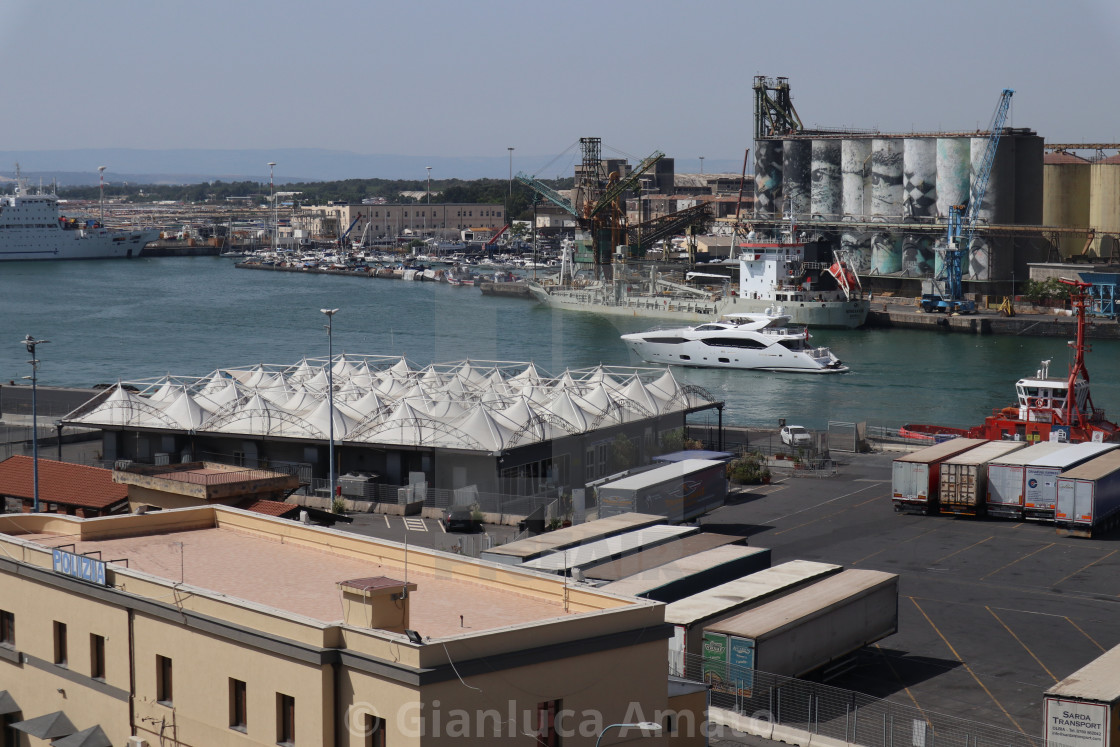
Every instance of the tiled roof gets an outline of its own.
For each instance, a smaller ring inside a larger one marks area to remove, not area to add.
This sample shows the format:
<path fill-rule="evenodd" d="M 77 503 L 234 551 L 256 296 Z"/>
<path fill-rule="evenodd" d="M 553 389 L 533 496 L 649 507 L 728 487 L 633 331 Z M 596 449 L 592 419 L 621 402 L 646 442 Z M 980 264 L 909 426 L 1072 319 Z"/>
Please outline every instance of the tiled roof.
<path fill-rule="evenodd" d="M 123 501 L 127 500 L 127 485 L 113 483 L 111 470 L 39 458 L 39 501 L 96 509 L 105 509 Z M 33 457 L 16 455 L 0 462 L 0 494 L 25 499 L 33 499 Z"/>
<path fill-rule="evenodd" d="M 1076 164 L 1089 164 L 1088 160 L 1071 153 L 1061 151 L 1044 154 L 1044 164 L 1049 165 Z"/>
<path fill-rule="evenodd" d="M 237 507 L 242 509 L 272 516 L 281 517 L 294 510 L 300 507 L 297 505 L 276 501 L 261 499 L 249 499 L 238 504 Z"/>

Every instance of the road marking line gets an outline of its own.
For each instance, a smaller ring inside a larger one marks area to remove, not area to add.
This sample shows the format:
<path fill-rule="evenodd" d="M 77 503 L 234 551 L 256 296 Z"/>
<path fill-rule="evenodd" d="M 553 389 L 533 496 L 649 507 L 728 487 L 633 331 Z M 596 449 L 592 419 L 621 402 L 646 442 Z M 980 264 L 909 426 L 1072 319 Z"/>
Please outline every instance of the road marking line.
<path fill-rule="evenodd" d="M 986 606 L 985 608 L 1030 655 L 1039 665 L 1044 671 L 1054 679 L 1056 684 L 1059 680 L 1033 652 L 1010 628 L 991 608 Z"/>
<path fill-rule="evenodd" d="M 1026 733 L 1016 720 L 1012 717 L 979 678 L 967 663 L 962 659 L 957 651 L 937 627 L 921 607 L 914 597 L 908 597 L 937 634 L 947 646 L 953 655 L 962 665 L 965 669 L 1019 731 L 1025 735 Z"/>
<path fill-rule="evenodd" d="M 1056 586 L 1062 583 L 1099 562 L 1117 553 L 1119 550 L 1112 550 L 1112 551 L 1101 557 L 1093 561 L 1081 568 L 1056 582 L 1053 586 Z"/>
<path fill-rule="evenodd" d="M 413 531 L 428 531 L 426 524 L 422 518 L 408 517 L 404 517 L 403 519 L 406 529 Z"/>
<path fill-rule="evenodd" d="M 391 528 L 391 526 L 388 514 L 383 514 L 383 515 L 386 525 L 387 528 Z"/>
<path fill-rule="evenodd" d="M 945 560 L 955 555 L 977 546 L 994 538 L 994 534 L 969 546 L 956 551 L 934 561 L 931 565 L 936 565 Z"/>
<path fill-rule="evenodd" d="M 1107 650 L 1102 646 L 1071 619 L 1068 617 L 1064 617 L 1067 621 L 1103 652 Z"/>
<path fill-rule="evenodd" d="M 882 500 L 883 497 L 878 496 L 868 500 L 855 505 L 853 508 L 857 507 L 861 507 L 869 503 L 877 501 Z"/>
<path fill-rule="evenodd" d="M 862 492 L 873 487 L 880 487 L 877 485 L 869 485 L 859 489 L 822 502 L 813 506 L 807 507 L 786 515 L 774 519 L 771 521 L 780 521 L 785 519 L 807 511 L 811 511 L 820 507 L 836 501 Z"/>
<path fill-rule="evenodd" d="M 983 581 L 989 577 L 996 574 L 1017 563 L 1055 545 L 1057 543 L 1050 543 L 1035 550 L 995 570 L 980 578 L 979 580 Z"/>
<path fill-rule="evenodd" d="M 889 549 L 892 549 L 900 544 L 911 542 L 921 537 L 938 530 L 938 529 L 942 527 L 937 526 L 920 533 L 912 538 L 908 539 L 903 542 L 897 542 L 888 547 L 885 547 L 877 551 L 852 562 L 851 564 L 855 565 L 873 557 Z"/>
<path fill-rule="evenodd" d="M 881 648 L 877 642 L 874 646 L 879 652 L 900 685 L 902 685 L 905 691 L 928 724 L 932 727 L 932 724 L 927 716 L 912 693 L 909 687 L 905 685 L 895 669 L 890 659 Z"/>

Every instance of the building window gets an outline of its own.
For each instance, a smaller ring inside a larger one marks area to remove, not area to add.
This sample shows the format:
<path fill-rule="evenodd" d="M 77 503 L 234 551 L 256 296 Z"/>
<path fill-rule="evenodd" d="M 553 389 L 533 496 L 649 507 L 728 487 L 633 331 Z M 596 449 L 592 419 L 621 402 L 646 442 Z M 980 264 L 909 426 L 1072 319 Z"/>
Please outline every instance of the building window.
<path fill-rule="evenodd" d="M 540 747 L 560 747 L 560 736 L 558 732 L 557 715 L 561 709 L 561 700 L 552 700 L 539 703 L 537 707 L 538 714 L 536 744 Z"/>
<path fill-rule="evenodd" d="M 386 747 L 385 720 L 368 713 L 366 719 L 366 731 L 367 735 L 366 742 L 366 747 Z"/>
<path fill-rule="evenodd" d="M 14 647 L 15 643 L 15 630 L 14 613 L 0 609 L 0 645 L 4 645 Z"/>
<path fill-rule="evenodd" d="M 54 663 L 61 666 L 67 666 L 67 627 L 65 623 L 54 621 Z"/>
<path fill-rule="evenodd" d="M 247 691 L 245 682 L 230 677 L 229 682 L 229 728 L 245 731 L 247 727 L 246 703 Z"/>
<path fill-rule="evenodd" d="M 277 743 L 283 745 L 294 745 L 295 723 L 295 716 L 294 697 L 277 692 Z"/>
<path fill-rule="evenodd" d="M 172 660 L 168 657 L 161 656 L 157 655 L 157 698 L 157 702 L 166 705 L 171 705 L 173 702 L 173 689 Z"/>
<path fill-rule="evenodd" d="M 90 671 L 91 678 L 105 680 L 105 637 L 91 633 L 90 638 L 90 654 L 91 658 Z"/>

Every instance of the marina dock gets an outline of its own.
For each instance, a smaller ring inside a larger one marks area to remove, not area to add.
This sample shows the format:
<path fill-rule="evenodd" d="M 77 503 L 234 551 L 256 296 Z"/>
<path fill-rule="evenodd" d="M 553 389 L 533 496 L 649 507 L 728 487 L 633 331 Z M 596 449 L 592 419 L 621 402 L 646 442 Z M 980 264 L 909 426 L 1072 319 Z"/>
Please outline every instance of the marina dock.
<path fill-rule="evenodd" d="M 982 310 L 975 314 L 953 316 L 940 313 L 922 313 L 913 304 L 896 303 L 893 299 L 884 303 L 874 302 L 868 314 L 866 327 L 874 328 L 941 330 L 968 334 L 1075 338 L 1077 331 L 1077 321 L 1075 317 L 1059 313 L 1046 313 L 1028 312 L 1009 317 L 992 310 Z M 1086 334 L 1091 339 L 1120 339 L 1120 323 L 1110 319 L 1089 317 Z"/>

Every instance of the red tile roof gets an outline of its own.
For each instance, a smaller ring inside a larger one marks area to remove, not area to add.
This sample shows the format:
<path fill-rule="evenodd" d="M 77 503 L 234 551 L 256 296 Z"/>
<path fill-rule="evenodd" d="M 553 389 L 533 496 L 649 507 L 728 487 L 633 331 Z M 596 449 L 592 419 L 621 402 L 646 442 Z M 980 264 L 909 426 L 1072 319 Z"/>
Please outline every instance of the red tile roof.
<path fill-rule="evenodd" d="M 39 501 L 102 510 L 127 500 L 127 485 L 113 483 L 111 470 L 39 458 Z M 0 463 L 0 495 L 4 495 L 29 500 L 33 498 L 33 458 L 26 456 L 13 456 Z"/>
<path fill-rule="evenodd" d="M 261 499 L 249 499 L 239 503 L 236 507 L 242 509 L 277 517 L 281 517 L 295 510 L 301 508 L 297 505 L 276 501 Z"/>

